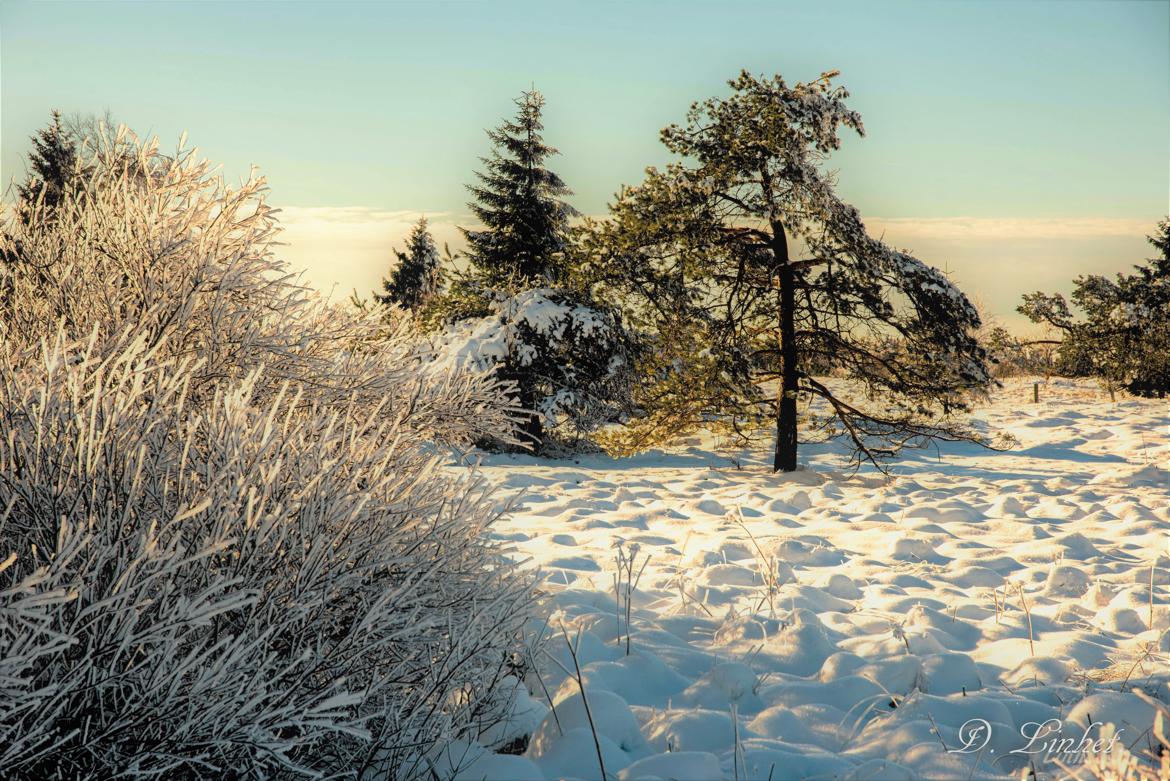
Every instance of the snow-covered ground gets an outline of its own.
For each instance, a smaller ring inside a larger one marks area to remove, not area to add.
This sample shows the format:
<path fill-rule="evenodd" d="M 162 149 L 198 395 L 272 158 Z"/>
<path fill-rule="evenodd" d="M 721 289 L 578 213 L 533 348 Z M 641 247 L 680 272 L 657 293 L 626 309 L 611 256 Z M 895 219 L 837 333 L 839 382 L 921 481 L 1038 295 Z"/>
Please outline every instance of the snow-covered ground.
<path fill-rule="evenodd" d="M 1167 702 L 1170 673 L 1170 401 L 1121 399 L 1114 404 L 1093 383 L 1053 380 L 1041 389 L 1041 404 L 1031 403 L 1031 381 L 1009 380 L 977 414 L 991 432 L 1007 430 L 1019 441 L 1009 453 L 956 444 L 902 454 L 889 480 L 868 468 L 854 474 L 835 444 L 801 448 L 808 471 L 771 475 L 762 451 L 736 465 L 699 439 L 675 450 L 619 460 L 598 456 L 558 461 L 499 455 L 486 458 L 485 471 L 508 491 L 526 492 L 519 510 L 494 531 L 545 573 L 551 611 L 542 674 L 517 689 L 515 723 L 482 738 L 487 744 L 532 735 L 524 756 L 485 755 L 478 746 L 450 746 L 448 759 L 463 763 L 463 778 L 600 778 L 592 719 L 609 776 L 620 778 L 858 779 L 1018 777 L 1021 767 L 1034 766 L 1041 778 L 1058 771 L 1050 754 L 1075 748 L 1090 722 L 1112 722 L 1116 727 L 1090 730 L 1090 740 L 1150 747 L 1153 708 L 1128 689 L 1138 687 Z M 614 594 L 619 548 L 644 571 L 633 592 L 629 637 Z M 583 706 L 561 626 L 577 645 L 589 712 Z M 1074 741 L 1057 747 L 1050 731 L 1056 724 Z M 1151 627 L 1151 564 L 1155 583 Z"/>

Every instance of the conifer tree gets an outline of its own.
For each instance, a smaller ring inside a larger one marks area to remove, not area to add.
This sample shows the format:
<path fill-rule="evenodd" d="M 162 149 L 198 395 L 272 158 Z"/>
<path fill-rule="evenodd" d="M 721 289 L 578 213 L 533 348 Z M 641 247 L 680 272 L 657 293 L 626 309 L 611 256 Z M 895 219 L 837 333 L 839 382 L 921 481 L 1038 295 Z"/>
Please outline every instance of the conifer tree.
<path fill-rule="evenodd" d="M 765 430 L 769 416 L 774 423 L 776 472 L 797 470 L 799 404 L 817 401 L 823 428 L 850 436 L 857 457 L 876 462 L 909 442 L 969 435 L 949 414 L 966 409 L 966 392 L 983 390 L 990 381 L 983 351 L 972 332 L 981 324 L 976 309 L 943 273 L 869 236 L 856 209 L 837 198 L 833 176 L 821 166 L 840 143 L 838 127 L 862 132 L 861 117 L 845 105 L 846 91 L 832 84 L 835 71 L 806 84 L 788 85 L 779 75 L 767 80 L 744 73 L 730 83 L 732 95 L 693 104 L 684 127 L 673 125 L 662 131 L 662 142 L 679 160 L 663 170 L 648 168 L 645 183 L 623 191 L 612 209 L 613 220 L 592 225 L 592 259 L 634 328 L 657 335 L 638 376 L 646 379 L 635 399 L 644 412 L 616 443 L 634 449 L 704 426 L 725 426 L 736 436 Z M 855 381 L 851 387 L 822 379 L 826 367 Z"/>
<path fill-rule="evenodd" d="M 24 219 L 29 219 L 31 206 L 40 199 L 47 214 L 51 213 L 60 203 L 70 179 L 74 173 L 77 159 L 77 146 L 64 126 L 60 112 L 53 110 L 49 125 L 39 131 L 32 138 L 33 147 L 28 156 L 29 172 L 25 182 L 16 188 L 21 205 L 21 212 Z"/>
<path fill-rule="evenodd" d="M 591 287 L 576 273 L 569 219 L 578 213 L 561 199 L 572 193 L 559 176 L 546 167 L 547 159 L 558 152 L 542 139 L 544 97 L 530 90 L 516 99 L 517 116 L 487 133 L 494 147 L 477 176 L 480 183 L 468 187 L 475 199 L 469 206 L 483 227 L 465 230 L 467 269 L 453 270 L 450 287 L 424 308 L 423 323 L 445 323 L 444 340 L 450 353 L 481 366 L 494 366 L 498 377 L 515 387 L 513 401 L 523 412 L 521 426 L 525 449 L 544 451 L 553 427 L 578 442 L 626 410 L 633 345 L 617 312 L 593 298 Z"/>
<path fill-rule="evenodd" d="M 76 174 L 77 146 L 73 136 L 64 126 L 60 111 L 52 110 L 50 123 L 31 137 L 33 146 L 28 155 L 28 171 L 25 182 L 16 186 L 17 201 L 15 215 L 26 227 L 37 221 L 50 219 L 63 199 L 70 180 Z M 5 270 L 22 261 L 26 249 L 19 240 L 9 240 L 0 245 L 0 306 L 8 304 L 12 293 L 12 280 Z"/>
<path fill-rule="evenodd" d="M 481 159 L 486 170 L 476 173 L 480 184 L 468 186 L 475 199 L 468 205 L 484 227 L 477 229 L 462 229 L 468 244 L 466 255 L 480 277 L 493 286 L 511 283 L 522 289 L 557 282 L 558 257 L 564 248 L 569 219 L 578 213 L 561 199 L 572 193 L 558 175 L 545 167 L 547 158 L 557 153 L 556 149 L 546 144 L 541 134 L 544 97 L 534 90 L 525 92 L 515 101 L 518 109 L 515 119 L 504 121 L 498 129 L 487 131 L 494 147 L 490 156 Z"/>
<path fill-rule="evenodd" d="M 1118 274 L 1115 279 L 1094 275 L 1077 277 L 1071 303 L 1085 315 L 1079 318 L 1062 295 L 1037 292 L 1024 295 L 1024 303 L 1017 309 L 1033 321 L 1054 327 L 1064 334 L 1059 349 L 1060 368 L 1069 373 L 1096 375 L 1110 388 L 1124 388 L 1137 395 L 1163 397 L 1170 389 L 1170 217 L 1158 223 L 1156 234 L 1147 238 L 1159 253 L 1144 265 L 1136 266 L 1134 274 Z"/>
<path fill-rule="evenodd" d="M 437 292 L 440 281 L 439 256 L 435 243 L 427 227 L 427 221 L 424 215 L 415 225 L 408 239 L 405 251 L 395 250 L 398 262 L 389 279 L 383 279 L 383 293 L 374 295 L 375 299 L 384 306 L 393 304 L 415 312 Z"/>

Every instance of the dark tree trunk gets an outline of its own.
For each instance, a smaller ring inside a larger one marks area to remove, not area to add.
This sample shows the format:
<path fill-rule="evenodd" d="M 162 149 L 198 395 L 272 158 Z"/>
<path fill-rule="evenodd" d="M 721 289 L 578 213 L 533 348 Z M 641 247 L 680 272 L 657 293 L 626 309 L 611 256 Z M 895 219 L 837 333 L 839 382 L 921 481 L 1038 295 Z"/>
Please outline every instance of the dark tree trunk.
<path fill-rule="evenodd" d="M 524 378 L 519 378 L 520 391 L 519 401 L 524 410 L 521 428 L 522 446 L 534 453 L 539 453 L 543 444 L 543 422 L 540 414 L 534 411 L 535 401 L 535 395 L 528 382 L 524 382 Z"/>
<path fill-rule="evenodd" d="M 774 463 L 774 471 L 791 472 L 797 470 L 797 396 L 798 380 L 794 309 L 795 305 L 795 271 L 790 267 L 785 232 L 782 225 L 773 223 L 773 249 L 779 277 L 778 311 L 779 343 L 781 362 L 781 379 L 777 402 L 777 432 Z"/>
<path fill-rule="evenodd" d="M 543 444 L 543 425 L 540 416 L 535 414 L 530 414 L 524 422 L 522 429 L 524 442 L 525 446 L 534 453 L 539 453 Z"/>

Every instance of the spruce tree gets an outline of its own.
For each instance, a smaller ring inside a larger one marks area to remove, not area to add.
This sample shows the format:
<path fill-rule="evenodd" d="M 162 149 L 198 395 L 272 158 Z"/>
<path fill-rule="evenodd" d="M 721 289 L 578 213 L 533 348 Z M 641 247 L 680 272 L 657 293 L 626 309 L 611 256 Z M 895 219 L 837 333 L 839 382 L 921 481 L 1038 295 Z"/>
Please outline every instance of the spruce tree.
<path fill-rule="evenodd" d="M 70 180 L 75 174 L 77 155 L 76 142 L 64 126 L 60 112 L 53 110 L 49 125 L 31 137 L 33 147 L 28 156 L 28 171 L 25 182 L 17 185 L 16 217 L 26 226 L 31 225 L 33 221 L 50 219 L 62 200 Z M 20 262 L 25 252 L 22 243 L 12 239 L 0 247 L 0 266 L 11 266 Z M 0 267 L 0 305 L 7 303 L 11 295 L 11 280 Z"/>
<path fill-rule="evenodd" d="M 846 91 L 832 84 L 833 72 L 806 84 L 788 85 L 780 76 L 763 80 L 745 72 L 730 83 L 732 95 L 693 104 L 685 125 L 663 129 L 662 142 L 679 159 L 664 170 L 648 169 L 644 184 L 624 190 L 612 208 L 613 220 L 592 225 L 593 260 L 613 291 L 605 298 L 624 301 L 626 318 L 636 330 L 657 335 L 637 376 L 645 380 L 635 399 L 644 412 L 617 441 L 634 449 L 704 426 L 725 427 L 737 437 L 766 429 L 769 417 L 775 436 L 774 470 L 795 471 L 801 419 L 850 437 L 857 457 L 875 462 L 922 438 L 970 436 L 949 414 L 967 409 L 966 393 L 982 391 L 990 381 L 984 354 L 973 333 L 981 323 L 976 309 L 943 273 L 869 235 L 856 209 L 835 195 L 833 174 L 822 169 L 827 156 L 840 146 L 838 128 L 862 131 L 861 117 L 845 105 Z M 851 385 L 824 379 L 828 368 L 855 381 Z"/>
<path fill-rule="evenodd" d="M 51 113 L 51 123 L 32 137 L 33 149 L 29 152 L 28 162 L 30 170 L 24 183 L 16 187 L 21 207 L 22 219 L 31 219 L 31 209 L 39 198 L 46 213 L 51 213 L 59 205 L 70 180 L 75 171 L 77 152 L 76 144 L 64 127 L 60 112 L 55 110 Z"/>
<path fill-rule="evenodd" d="M 480 184 L 467 186 L 475 200 L 467 205 L 484 227 L 477 229 L 461 229 L 467 241 L 466 254 L 472 273 L 457 286 L 456 294 L 471 294 L 471 298 L 491 298 L 555 284 L 561 276 L 557 269 L 565 246 L 569 219 L 577 211 L 560 199 L 572 193 L 559 176 L 545 167 L 546 159 L 558 151 L 544 142 L 542 115 L 544 97 L 533 89 L 516 98 L 517 116 L 486 132 L 494 147 L 489 157 L 480 158 L 486 170 L 475 173 Z M 515 384 L 518 405 L 527 410 L 521 427 L 530 447 L 540 450 L 545 436 L 542 415 L 535 411 L 541 402 L 540 377 L 529 356 L 508 353 L 499 369 L 500 378 Z"/>
<path fill-rule="evenodd" d="M 578 440 L 626 412 L 633 345 L 616 310 L 595 300 L 591 286 L 577 271 L 569 219 L 578 213 L 562 199 L 572 193 L 559 176 L 546 167 L 548 158 L 558 152 L 542 139 L 544 97 L 532 90 L 516 99 L 517 117 L 487 132 L 493 146 L 475 185 L 468 186 L 475 199 L 469 206 L 482 225 L 478 229 L 465 229 L 467 269 L 453 270 L 451 284 L 423 310 L 423 323 L 444 322 L 446 347 L 462 360 L 495 368 L 496 375 L 514 388 L 514 401 L 519 410 L 524 448 L 540 453 L 549 443 L 549 428 Z"/>
<path fill-rule="evenodd" d="M 477 274 L 493 287 L 509 284 L 520 289 L 556 282 L 559 276 L 557 269 L 559 255 L 563 251 L 569 219 L 578 213 L 561 199 L 572 193 L 558 175 L 545 167 L 546 159 L 558 151 L 545 143 L 541 134 L 544 99 L 538 91 L 526 91 L 515 101 L 518 110 L 515 118 L 488 132 L 494 148 L 490 156 L 481 158 L 485 170 L 476 174 L 480 183 L 468 187 L 475 199 L 468 206 L 483 225 L 480 229 L 462 229 L 468 244 L 466 255 Z"/>
<path fill-rule="evenodd" d="M 439 255 L 434 241 L 427 227 L 427 221 L 424 215 L 415 225 L 408 239 L 405 252 L 395 249 L 398 262 L 389 279 L 383 279 L 383 293 L 374 295 L 375 299 L 384 306 L 394 304 L 414 312 L 422 306 L 437 292 L 440 280 Z"/>

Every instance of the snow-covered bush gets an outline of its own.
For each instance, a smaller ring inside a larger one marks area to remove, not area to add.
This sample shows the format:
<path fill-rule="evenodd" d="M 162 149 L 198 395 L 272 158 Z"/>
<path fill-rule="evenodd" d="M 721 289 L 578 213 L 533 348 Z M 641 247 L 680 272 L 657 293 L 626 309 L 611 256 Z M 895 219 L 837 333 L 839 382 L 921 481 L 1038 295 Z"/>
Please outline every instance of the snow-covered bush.
<path fill-rule="evenodd" d="M 623 413 L 628 395 L 629 341 L 614 313 L 579 300 L 567 291 L 553 288 L 535 288 L 491 301 L 491 313 L 486 316 L 457 321 L 436 338 L 436 361 L 437 365 L 480 370 L 497 369 L 503 378 L 516 378 L 522 393 L 528 396 L 521 402 L 539 415 L 542 430 L 560 430 L 575 438 L 586 435 Z"/>
<path fill-rule="evenodd" d="M 122 166 L 98 149 L 83 184 L 66 194 L 51 217 L 3 226 L 5 298 L 0 308 L 0 762 L 6 778 L 427 776 L 426 753 L 436 740 L 484 729 L 499 681 L 506 681 L 533 590 L 482 532 L 504 508 L 472 471 L 458 476 L 442 468 L 440 444 L 464 445 L 488 430 L 506 438 L 514 420 L 498 380 L 465 368 L 436 366 L 404 330 L 385 331 L 376 318 L 324 308 L 297 286 L 269 250 L 277 228 L 255 177 L 231 192 L 187 152 L 168 158 L 136 140 L 137 161 Z"/>

